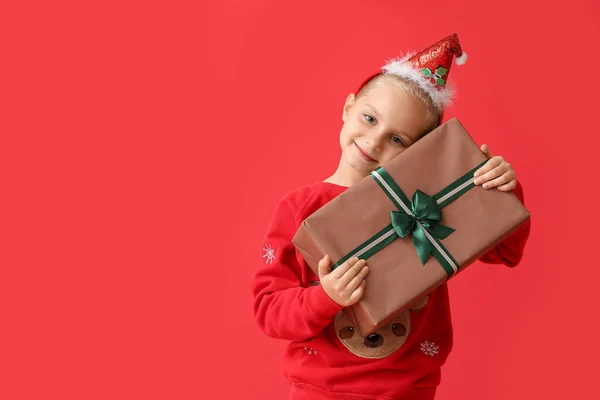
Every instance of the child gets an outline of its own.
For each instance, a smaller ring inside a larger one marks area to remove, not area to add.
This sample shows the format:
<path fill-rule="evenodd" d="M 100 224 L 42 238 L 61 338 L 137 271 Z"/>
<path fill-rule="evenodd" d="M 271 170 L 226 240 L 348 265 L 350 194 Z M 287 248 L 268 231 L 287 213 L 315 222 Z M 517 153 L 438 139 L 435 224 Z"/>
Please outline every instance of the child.
<path fill-rule="evenodd" d="M 343 308 L 359 302 L 364 290 L 368 268 L 365 260 L 350 259 L 331 273 L 329 256 L 321 259 L 317 278 L 290 242 L 301 222 L 319 208 L 387 162 L 439 125 L 444 107 L 448 104 L 452 93 L 445 86 L 453 56 L 459 64 L 466 60 L 455 33 L 421 53 L 396 60 L 383 67 L 383 71 L 367 79 L 358 92 L 347 97 L 342 114 L 343 125 L 340 134 L 341 158 L 337 170 L 327 179 L 297 189 L 287 194 L 281 201 L 266 234 L 260 268 L 253 283 L 254 313 L 259 326 L 269 336 L 291 341 L 284 356 L 284 374 L 292 386 L 290 399 L 395 399 L 433 399 L 440 380 L 440 369 L 452 348 L 452 332 L 447 285 L 443 284 L 428 296 L 427 301 L 413 307 L 404 316 L 404 323 L 393 324 L 388 337 L 374 334 L 362 339 L 352 326 L 343 327 Z M 500 156 L 492 157 L 487 145 L 480 147 L 490 160 L 476 174 L 476 184 L 488 189 L 514 192 L 523 201 L 522 189 L 511 166 Z M 488 263 L 502 263 L 513 268 L 520 260 L 529 232 L 528 221 L 507 239 L 479 260 Z M 386 352 L 371 352 L 379 346 L 388 346 Z"/>

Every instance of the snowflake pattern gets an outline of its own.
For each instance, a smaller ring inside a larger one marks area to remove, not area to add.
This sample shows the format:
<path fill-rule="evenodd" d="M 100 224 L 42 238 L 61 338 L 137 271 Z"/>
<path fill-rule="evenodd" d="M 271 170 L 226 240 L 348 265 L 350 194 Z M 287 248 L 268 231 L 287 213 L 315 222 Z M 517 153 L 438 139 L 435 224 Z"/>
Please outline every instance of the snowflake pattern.
<path fill-rule="evenodd" d="M 439 346 L 436 346 L 434 342 L 425 341 L 424 343 L 421 343 L 421 350 L 424 354 L 429 356 L 433 356 L 438 353 Z"/>
<path fill-rule="evenodd" d="M 304 347 L 304 350 L 310 355 L 317 355 L 317 351 L 314 349 L 310 347 Z"/>
<path fill-rule="evenodd" d="M 272 248 L 270 244 L 267 244 L 263 246 L 263 250 L 264 254 L 262 256 L 265 260 L 266 265 L 267 264 L 272 263 L 275 257 L 275 249 Z"/>

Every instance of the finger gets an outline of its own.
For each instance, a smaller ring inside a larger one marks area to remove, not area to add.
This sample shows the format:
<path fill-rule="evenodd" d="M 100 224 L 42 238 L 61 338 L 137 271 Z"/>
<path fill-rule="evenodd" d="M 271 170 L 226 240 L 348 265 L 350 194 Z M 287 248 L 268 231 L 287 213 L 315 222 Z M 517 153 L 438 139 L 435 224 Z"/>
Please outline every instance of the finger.
<path fill-rule="evenodd" d="M 511 174 L 509 173 L 505 173 L 500 176 L 494 179 L 487 181 L 481 186 L 485 189 L 489 189 L 503 185 L 508 183 L 513 179 Z"/>
<path fill-rule="evenodd" d="M 474 181 L 475 185 L 480 184 L 488 180 L 493 178 L 498 175 L 491 174 L 492 178 L 485 178 L 481 177 L 484 176 L 500 166 L 503 160 L 501 157 L 495 157 L 490 160 L 478 170 L 475 172 L 474 177 L 476 178 Z"/>
<path fill-rule="evenodd" d="M 506 184 L 498 186 L 497 189 L 504 192 L 512 191 L 516 186 L 516 179 L 514 179 L 512 180 Z"/>
<path fill-rule="evenodd" d="M 485 154 L 488 159 L 491 159 L 492 157 L 491 151 L 488 145 L 487 144 L 483 144 L 480 149 Z"/>
<path fill-rule="evenodd" d="M 323 277 L 329 273 L 330 263 L 330 259 L 328 255 L 326 255 L 319 261 L 318 266 L 318 270 L 319 278 Z"/>
<path fill-rule="evenodd" d="M 352 257 L 343 263 L 338 267 L 334 269 L 331 273 L 332 277 L 336 279 L 338 279 L 342 277 L 350 268 L 352 266 L 357 262 L 360 260 L 356 257 Z"/>
<path fill-rule="evenodd" d="M 366 266 L 366 261 L 364 260 L 360 260 L 357 262 L 348 269 L 344 275 L 340 277 L 340 283 L 342 287 L 346 287 L 355 276 L 357 276 L 362 269 L 362 268 Z"/>
<path fill-rule="evenodd" d="M 364 279 L 359 286 L 350 296 L 350 303 L 353 304 L 359 301 L 364 293 L 364 289 L 366 285 L 366 281 Z"/>
<path fill-rule="evenodd" d="M 364 266 L 354 277 L 348 284 L 345 288 L 349 291 L 354 291 L 364 280 L 369 270 L 368 266 Z"/>
<path fill-rule="evenodd" d="M 478 177 L 474 180 L 475 185 L 483 185 L 490 181 L 499 177 L 506 173 L 507 171 L 500 165 L 490 171 L 489 171 Z"/>

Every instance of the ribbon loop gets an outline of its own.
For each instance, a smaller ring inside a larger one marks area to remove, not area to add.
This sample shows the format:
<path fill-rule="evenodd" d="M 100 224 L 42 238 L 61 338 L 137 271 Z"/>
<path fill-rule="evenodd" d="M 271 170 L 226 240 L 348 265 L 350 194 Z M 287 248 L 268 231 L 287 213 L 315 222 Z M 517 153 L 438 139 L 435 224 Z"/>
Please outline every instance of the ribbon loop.
<path fill-rule="evenodd" d="M 442 218 L 442 214 L 441 209 L 438 205 L 434 197 L 427 194 L 417 189 L 413 195 L 412 208 L 413 213 L 420 222 L 433 224 L 441 222 Z"/>
<path fill-rule="evenodd" d="M 415 219 L 411 216 L 402 211 L 391 210 L 391 217 L 392 225 L 394 229 L 400 238 L 404 238 L 407 235 L 412 231 L 415 224 Z"/>

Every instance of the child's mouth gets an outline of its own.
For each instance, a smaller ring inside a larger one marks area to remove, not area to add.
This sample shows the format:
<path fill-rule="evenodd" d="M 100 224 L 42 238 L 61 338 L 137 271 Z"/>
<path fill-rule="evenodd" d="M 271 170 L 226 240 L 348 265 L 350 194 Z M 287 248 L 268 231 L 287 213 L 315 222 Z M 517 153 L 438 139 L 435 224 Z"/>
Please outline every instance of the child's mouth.
<path fill-rule="evenodd" d="M 360 155 L 366 160 L 370 162 L 377 162 L 377 161 L 370 157 L 354 142 L 354 143 L 357 148 Z"/>

